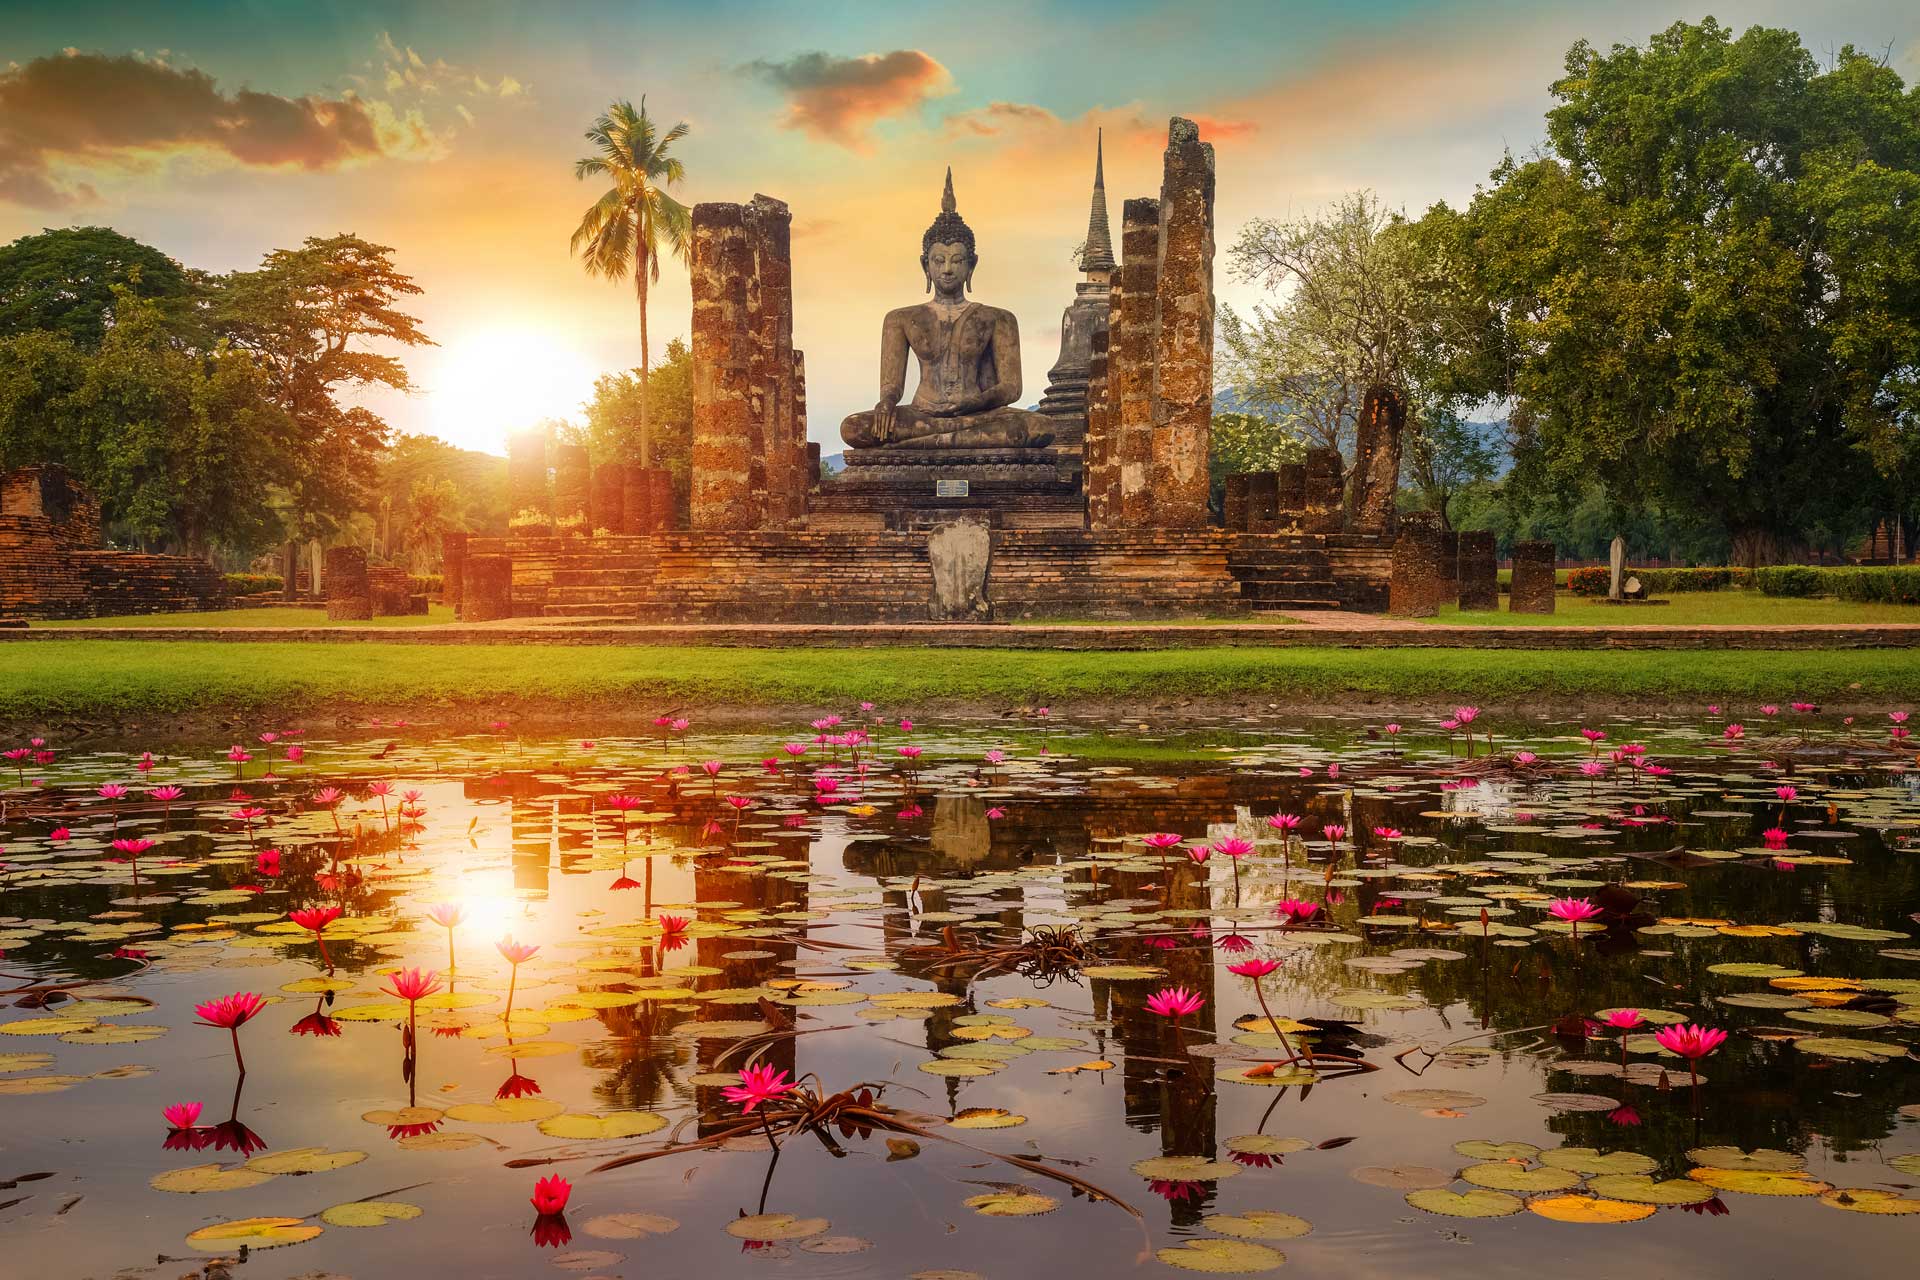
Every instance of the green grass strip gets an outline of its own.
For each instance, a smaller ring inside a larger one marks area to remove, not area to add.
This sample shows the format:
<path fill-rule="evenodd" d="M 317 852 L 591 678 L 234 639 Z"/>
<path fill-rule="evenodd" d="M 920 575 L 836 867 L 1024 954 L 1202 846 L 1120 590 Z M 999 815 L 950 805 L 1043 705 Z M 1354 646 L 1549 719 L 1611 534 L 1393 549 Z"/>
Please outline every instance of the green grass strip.
<path fill-rule="evenodd" d="M 1508 706 L 1533 702 L 1725 704 L 1810 700 L 1873 707 L 1902 704 L 1920 688 L 1920 650 L 1792 651 L 1491 651 L 1460 649 L 1219 648 L 1131 652 L 1016 651 L 959 649 L 766 649 L 675 647 L 247 643 L 82 640 L 11 643 L 0 649 L 0 718 L 16 723 L 46 718 L 365 708 L 524 706 L 619 700 L 636 714 L 667 706 L 803 705 L 840 707 L 863 698 L 894 708 L 937 700 L 971 700 L 994 706 L 1108 700 L 1161 704 L 1180 699 L 1244 700 L 1251 711 L 1273 702 L 1432 704 L 1453 699 Z"/>

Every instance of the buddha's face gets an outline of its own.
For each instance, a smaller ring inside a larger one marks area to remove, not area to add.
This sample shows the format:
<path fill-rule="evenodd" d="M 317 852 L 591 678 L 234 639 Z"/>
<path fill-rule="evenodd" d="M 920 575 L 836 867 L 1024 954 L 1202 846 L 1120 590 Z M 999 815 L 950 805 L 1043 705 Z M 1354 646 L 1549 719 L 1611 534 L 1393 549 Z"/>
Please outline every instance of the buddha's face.
<path fill-rule="evenodd" d="M 949 297 L 960 293 L 969 281 L 973 265 L 967 246 L 963 243 L 955 242 L 946 244 L 936 243 L 930 245 L 923 260 L 923 265 L 929 280 L 938 294 Z"/>

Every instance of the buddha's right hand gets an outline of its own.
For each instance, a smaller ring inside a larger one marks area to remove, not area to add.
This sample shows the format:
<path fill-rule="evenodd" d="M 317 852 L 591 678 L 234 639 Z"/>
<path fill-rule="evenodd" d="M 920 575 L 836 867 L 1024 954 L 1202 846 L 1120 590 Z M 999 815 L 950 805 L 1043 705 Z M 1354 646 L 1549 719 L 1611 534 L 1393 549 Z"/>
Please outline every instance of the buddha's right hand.
<path fill-rule="evenodd" d="M 885 444 L 892 438 L 896 406 L 893 402 L 883 400 L 876 404 L 872 417 L 873 433 L 878 443 Z"/>

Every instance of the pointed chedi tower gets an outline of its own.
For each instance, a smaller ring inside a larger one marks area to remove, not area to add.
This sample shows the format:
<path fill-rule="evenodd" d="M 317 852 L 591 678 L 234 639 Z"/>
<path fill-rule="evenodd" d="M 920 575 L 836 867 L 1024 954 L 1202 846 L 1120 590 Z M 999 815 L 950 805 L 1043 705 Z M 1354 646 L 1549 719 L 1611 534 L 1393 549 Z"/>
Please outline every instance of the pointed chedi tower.
<path fill-rule="evenodd" d="M 1059 358 L 1049 372 L 1049 384 L 1037 410 L 1058 422 L 1052 449 L 1060 463 L 1081 466 L 1086 428 L 1089 367 L 1094 335 L 1107 327 L 1112 275 L 1116 265 L 1109 229 L 1103 167 L 1103 142 L 1097 134 L 1096 163 L 1086 241 L 1078 264 L 1085 277 L 1076 287 L 1076 296 L 1063 313 Z"/>

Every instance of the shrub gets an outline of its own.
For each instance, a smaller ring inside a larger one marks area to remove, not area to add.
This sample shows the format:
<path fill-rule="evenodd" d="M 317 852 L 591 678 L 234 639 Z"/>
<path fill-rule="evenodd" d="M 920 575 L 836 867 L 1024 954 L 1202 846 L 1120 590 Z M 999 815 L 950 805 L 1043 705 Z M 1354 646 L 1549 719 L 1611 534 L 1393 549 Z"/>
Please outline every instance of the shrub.
<path fill-rule="evenodd" d="M 1848 601 L 1868 603 L 1920 604 L 1920 566 L 1891 566 L 1827 570 L 1831 594 Z"/>
<path fill-rule="evenodd" d="M 1602 596 L 1608 593 L 1610 585 L 1610 569 L 1604 565 L 1570 569 L 1566 575 L 1565 588 L 1572 594 L 1578 596 Z"/>
<path fill-rule="evenodd" d="M 228 573 L 223 576 L 227 592 L 232 595 L 251 595 L 266 592 L 278 592 L 284 589 L 284 581 L 281 575 L 260 573 Z"/>
<path fill-rule="evenodd" d="M 439 574 L 430 574 L 426 575 L 409 575 L 409 589 L 411 594 L 425 594 L 437 596 L 443 592 L 444 585 L 443 576 Z"/>
<path fill-rule="evenodd" d="M 1757 568 L 1753 572 L 1754 583 L 1764 595 L 1779 597 L 1804 598 L 1828 594 L 1832 591 L 1827 577 L 1831 571 L 1812 566 L 1784 565 Z"/>

